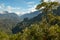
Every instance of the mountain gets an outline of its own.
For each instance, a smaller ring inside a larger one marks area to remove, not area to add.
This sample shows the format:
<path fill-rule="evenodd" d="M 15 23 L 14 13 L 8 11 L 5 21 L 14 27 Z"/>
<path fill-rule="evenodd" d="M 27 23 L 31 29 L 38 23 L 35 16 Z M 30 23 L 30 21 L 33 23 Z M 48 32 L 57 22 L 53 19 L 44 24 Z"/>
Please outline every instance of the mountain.
<path fill-rule="evenodd" d="M 14 13 L 10 13 L 6 11 L 2 12 L 4 13 L 0 13 L 0 30 L 3 31 L 10 33 L 9 32 L 11 33 L 11 29 L 14 28 L 17 23 L 20 22 L 20 19 L 18 15 Z"/>
<path fill-rule="evenodd" d="M 0 30 L 10 33 L 15 33 L 19 32 L 23 29 L 29 26 L 30 25 L 36 23 L 34 22 L 38 22 L 41 21 L 43 16 L 44 16 L 44 13 L 41 13 L 41 11 L 37 11 L 29 13 L 27 13 L 23 15 L 19 16 L 14 13 L 10 13 L 6 11 L 2 12 L 4 13 L 0 13 Z M 55 15 L 59 15 L 60 16 L 59 10 L 60 12 L 60 7 L 58 7 L 57 10 L 53 10 L 53 11 Z"/>
<path fill-rule="evenodd" d="M 25 14 L 20 16 L 20 19 L 24 20 L 22 19 L 26 18 L 30 19 L 36 16 L 40 13 L 40 11 L 36 11 L 34 12 L 27 13 Z"/>
<path fill-rule="evenodd" d="M 41 17 L 45 15 L 44 14 L 38 11 L 36 11 L 32 13 L 32 15 L 30 13 L 30 16 L 28 16 L 28 18 L 23 18 L 25 19 L 23 21 L 18 23 L 15 27 L 15 28 L 12 29 L 12 32 L 15 33 L 19 32 L 23 29 L 27 27 L 35 22 L 39 21 L 43 18 Z M 30 17 L 32 16 L 34 16 L 35 17 Z M 27 19 L 29 18 L 30 18 L 31 19 Z M 35 16 L 34 14 L 35 12 Z"/>
<path fill-rule="evenodd" d="M 7 11 L 2 11 L 4 12 L 0 13 L 0 30 L 3 31 L 10 33 L 12 33 L 11 29 L 12 30 L 14 27 L 15 29 L 16 24 L 20 22 L 26 18 L 30 19 L 38 15 L 40 12 L 38 11 L 33 12 L 24 14 L 25 15 L 18 16 L 18 15 L 14 13 L 10 13 Z M 36 13 L 37 13 L 37 14 L 36 15 Z"/>
<path fill-rule="evenodd" d="M 28 16 L 24 15 L 23 15 L 22 19 L 24 17 L 28 17 L 28 18 L 24 18 L 24 20 L 23 21 L 18 23 L 15 27 L 15 28 L 12 29 L 12 32 L 15 33 L 21 32 L 22 30 L 23 29 L 30 26 L 30 25 L 41 21 L 42 20 L 42 16 L 43 18 L 45 14 L 38 11 L 36 11 L 32 13 L 32 17 L 33 16 L 35 17 L 32 18 L 30 13 L 29 15 L 28 13 Z M 54 15 L 59 15 L 60 16 L 59 10 L 60 12 L 60 7 L 58 7 L 57 10 L 53 10 Z M 34 13 L 38 15 L 33 15 Z M 31 18 L 31 19 L 27 19 L 30 18 Z"/>

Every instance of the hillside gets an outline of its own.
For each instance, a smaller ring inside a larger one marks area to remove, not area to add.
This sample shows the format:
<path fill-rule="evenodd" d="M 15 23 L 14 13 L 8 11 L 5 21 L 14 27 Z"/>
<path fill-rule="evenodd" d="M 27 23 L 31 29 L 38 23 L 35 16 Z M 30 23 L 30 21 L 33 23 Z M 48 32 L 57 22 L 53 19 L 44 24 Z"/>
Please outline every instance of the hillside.
<path fill-rule="evenodd" d="M 33 12 L 27 13 L 20 16 L 20 19 L 24 20 L 22 19 L 26 18 L 31 19 L 32 18 L 38 15 L 39 15 L 40 11 L 35 11 Z"/>
<path fill-rule="evenodd" d="M 14 13 L 9 13 L 6 11 L 4 12 L 2 13 L 4 14 L 0 13 L 0 30 L 3 31 L 10 33 L 12 33 L 11 30 L 19 21 L 20 23 L 20 19 L 18 15 Z"/>
<path fill-rule="evenodd" d="M 12 32 L 15 33 L 22 31 L 22 29 L 23 29 L 31 25 L 32 24 L 37 23 L 35 22 L 40 22 L 42 20 L 42 16 L 43 18 L 45 14 L 43 13 L 39 13 L 38 15 L 30 19 L 26 18 L 26 21 L 25 19 L 21 22 L 16 25 L 15 28 L 12 29 Z M 59 13 L 60 7 L 58 7 L 57 10 L 53 10 L 54 13 L 52 14 L 60 16 L 60 11 Z M 33 12 L 32 15 L 33 13 L 37 14 L 39 12 Z M 30 17 L 29 14 L 28 16 Z"/>
<path fill-rule="evenodd" d="M 15 29 L 15 31 L 17 31 L 17 33 L 15 32 L 15 34 L 9 35 L 5 33 L 4 31 L 0 31 L 1 40 L 5 40 L 6 39 L 6 40 L 51 40 L 51 39 L 55 40 L 56 39 L 56 40 L 59 40 L 60 37 L 60 16 L 57 16 L 53 14 L 48 14 L 48 17 L 49 17 L 49 23 L 46 22 L 46 18 L 43 17 L 42 20 L 40 20 L 39 22 L 35 22 L 33 24 L 31 24 L 28 26 L 25 25 L 25 28 L 22 29 L 20 29 L 21 27 L 24 26 L 24 25 L 21 24 L 19 23 L 16 27 L 17 27 L 17 29 L 19 29 L 19 30 L 17 30 Z M 22 25 L 22 26 L 21 25 Z M 22 31 L 21 31 L 22 30 Z M 3 35 L 4 34 L 4 35 Z"/>

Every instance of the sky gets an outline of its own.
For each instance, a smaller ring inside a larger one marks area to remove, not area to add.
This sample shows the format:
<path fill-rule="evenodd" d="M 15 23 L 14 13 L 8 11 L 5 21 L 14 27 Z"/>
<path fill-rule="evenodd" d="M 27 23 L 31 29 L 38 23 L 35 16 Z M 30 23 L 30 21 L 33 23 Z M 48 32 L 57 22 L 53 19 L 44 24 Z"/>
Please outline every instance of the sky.
<path fill-rule="evenodd" d="M 24 13 L 29 13 L 37 10 L 35 10 L 36 5 L 40 3 L 40 0 L 0 0 L 0 13 L 3 13 L 3 11 L 13 12 L 19 15 L 26 14 Z"/>
<path fill-rule="evenodd" d="M 33 12 L 37 10 L 35 8 L 37 4 L 39 4 L 41 0 L 0 0 L 0 13 L 3 13 L 3 11 L 13 12 L 19 15 L 23 15 L 23 14 L 30 13 L 30 12 Z M 44 0 L 45 2 L 49 0 Z M 54 0 L 51 0 L 51 1 L 54 1 Z M 57 1 L 57 0 L 56 0 Z M 58 1 L 59 1 L 59 0 Z"/>

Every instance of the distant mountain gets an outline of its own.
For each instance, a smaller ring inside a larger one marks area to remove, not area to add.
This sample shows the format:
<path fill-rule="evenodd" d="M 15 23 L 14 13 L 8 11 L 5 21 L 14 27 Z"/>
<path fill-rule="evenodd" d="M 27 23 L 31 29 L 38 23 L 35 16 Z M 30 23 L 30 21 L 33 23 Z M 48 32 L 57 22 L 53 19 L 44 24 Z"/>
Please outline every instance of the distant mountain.
<path fill-rule="evenodd" d="M 0 13 L 0 29 L 1 31 L 10 32 L 11 34 L 11 29 L 14 28 L 17 23 L 20 22 L 20 19 L 18 15 L 14 13 L 10 13 L 6 11 L 2 12 L 4 13 Z"/>
<path fill-rule="evenodd" d="M 20 19 L 24 20 L 22 19 L 26 18 L 30 19 L 36 16 L 41 12 L 39 11 L 34 11 L 36 12 L 27 13 L 23 15 L 20 16 Z"/>

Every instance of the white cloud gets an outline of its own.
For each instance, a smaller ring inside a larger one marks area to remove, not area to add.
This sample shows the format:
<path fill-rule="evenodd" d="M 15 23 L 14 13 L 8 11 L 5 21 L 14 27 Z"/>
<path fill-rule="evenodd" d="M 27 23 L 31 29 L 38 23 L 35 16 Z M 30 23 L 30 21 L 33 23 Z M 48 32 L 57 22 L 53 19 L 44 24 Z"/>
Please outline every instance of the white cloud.
<path fill-rule="evenodd" d="M 0 7 L 1 9 L 1 5 Z"/>
<path fill-rule="evenodd" d="M 44 0 L 44 2 L 48 2 L 48 0 Z"/>
<path fill-rule="evenodd" d="M 0 11 L 0 14 L 3 14 L 3 11 Z"/>
<path fill-rule="evenodd" d="M 30 4 L 35 4 L 35 2 L 27 2 L 27 4 L 32 5 Z"/>
<path fill-rule="evenodd" d="M 7 5 L 9 6 L 5 6 L 5 4 L 0 4 L 0 13 L 4 14 L 3 13 L 3 11 L 7 11 L 11 13 L 12 12 L 16 12 L 14 13 L 18 14 L 20 14 L 16 11 L 22 9 L 19 7 L 14 7 Z"/>
<path fill-rule="evenodd" d="M 29 11 L 27 12 L 32 12 L 36 11 L 35 7 L 36 9 L 36 5 L 35 5 L 27 10 Z"/>
<path fill-rule="evenodd" d="M 9 6 L 6 6 L 3 4 L 0 5 L 0 13 L 3 13 L 3 11 L 7 11 L 11 13 L 12 12 L 17 13 L 15 14 L 21 15 L 32 12 L 37 11 L 35 9 L 36 5 L 35 5 L 34 2 L 28 2 L 28 3 L 27 7 L 29 8 L 25 9 L 20 7 L 14 7 L 7 5 Z M 30 7 L 28 7 L 29 5 L 30 3 Z M 33 4 L 34 4 L 33 6 L 32 4 Z"/>
<path fill-rule="evenodd" d="M 4 9 L 5 5 L 4 4 L 0 4 L 0 9 Z"/>
<path fill-rule="evenodd" d="M 19 14 L 19 16 L 24 14 L 27 13 L 22 11 L 18 12 L 19 11 L 15 12 L 15 14 L 16 12 L 18 16 Z"/>
<path fill-rule="evenodd" d="M 22 8 L 17 7 L 7 6 L 6 9 L 7 11 L 12 12 L 16 10 L 20 10 Z"/>
<path fill-rule="evenodd" d="M 23 9 L 19 11 L 21 12 L 14 12 L 17 13 L 19 15 L 21 15 L 32 12 L 36 11 L 35 7 L 36 9 L 36 5 L 35 4 L 32 8 L 32 6 L 27 9 Z"/>
<path fill-rule="evenodd" d="M 20 12 L 14 12 L 17 13 L 19 16 L 20 14 Z"/>
<path fill-rule="evenodd" d="M 28 7 L 33 7 L 35 4 L 34 0 L 33 2 L 27 2 Z"/>
<path fill-rule="evenodd" d="M 28 5 L 26 6 L 27 8 L 28 9 L 19 7 L 13 7 L 9 5 L 7 6 L 6 7 L 4 3 L 0 4 L 0 13 L 4 13 L 2 11 L 14 12 L 19 15 L 23 15 L 23 14 L 32 12 L 36 11 L 35 7 L 36 9 L 36 4 L 33 0 L 33 2 L 24 2 Z M 60 0 L 50 0 L 52 1 L 56 1 L 60 2 Z M 48 2 L 48 0 L 43 0 L 46 2 Z"/>
<path fill-rule="evenodd" d="M 12 9 L 21 9 L 18 7 L 7 6 L 7 8 L 11 10 Z"/>
<path fill-rule="evenodd" d="M 10 6 L 7 6 L 6 9 L 6 10 L 10 12 L 14 9 Z"/>
<path fill-rule="evenodd" d="M 35 9 L 37 4 L 33 1 L 31 2 L 27 2 L 27 7 L 28 7 L 27 11 L 24 12 L 27 13 L 28 13 L 36 11 L 36 9 Z"/>

